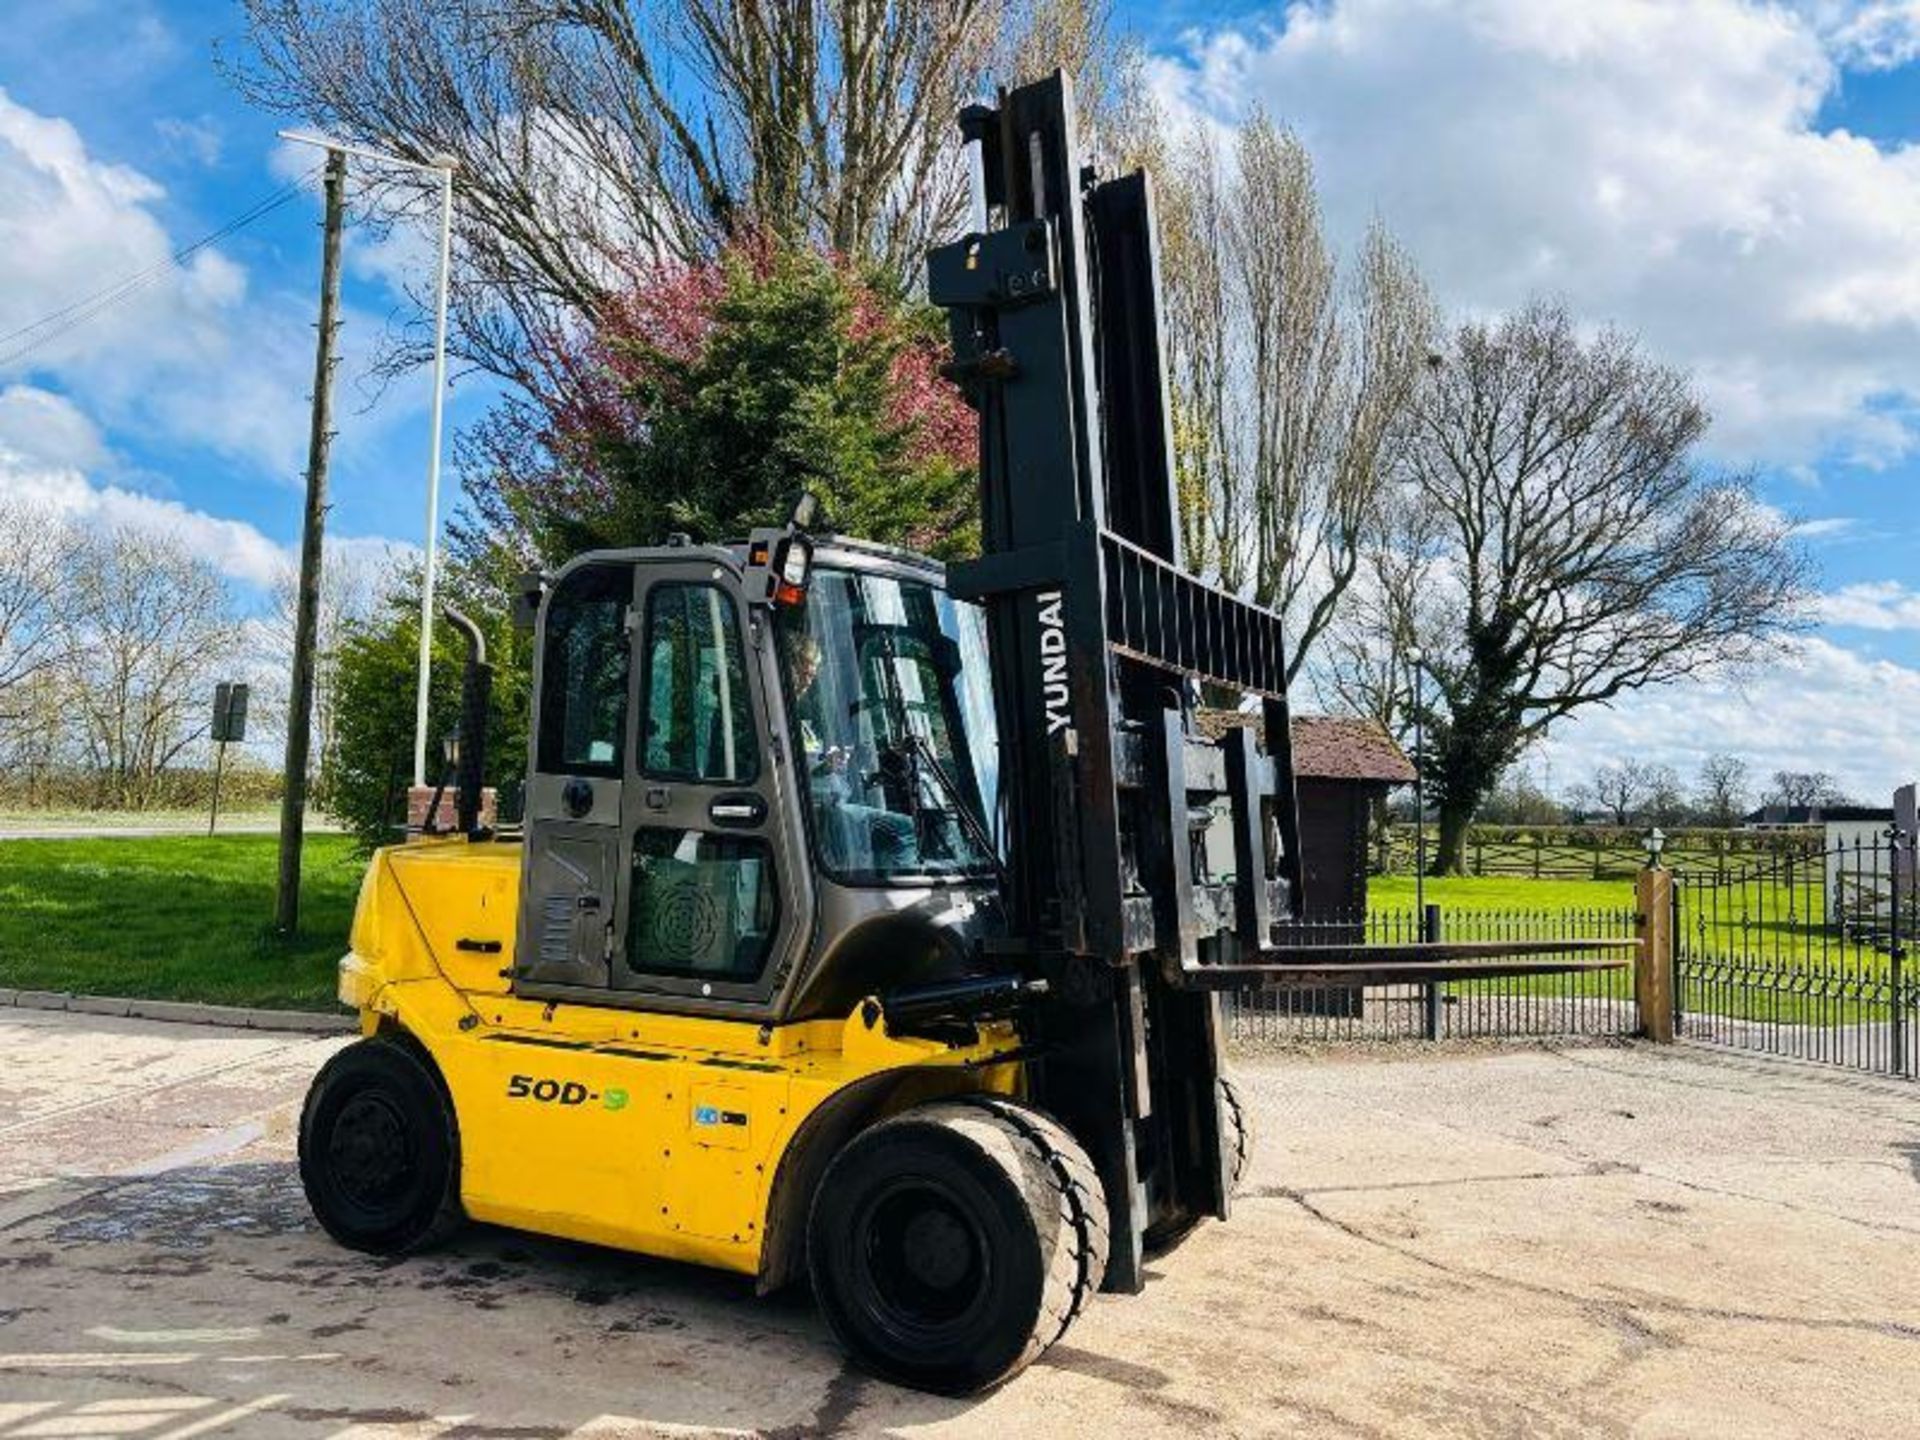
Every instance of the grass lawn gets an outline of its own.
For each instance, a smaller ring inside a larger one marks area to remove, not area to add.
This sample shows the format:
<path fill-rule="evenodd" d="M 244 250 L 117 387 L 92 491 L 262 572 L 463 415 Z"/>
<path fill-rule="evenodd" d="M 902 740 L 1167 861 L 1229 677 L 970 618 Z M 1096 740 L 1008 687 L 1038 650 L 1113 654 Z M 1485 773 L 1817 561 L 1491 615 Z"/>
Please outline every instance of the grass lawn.
<path fill-rule="evenodd" d="M 1429 877 L 1425 883 L 1425 900 L 1448 910 L 1590 910 L 1631 908 L 1635 902 L 1633 882 L 1625 880 L 1543 879 L 1496 877 Z M 1417 885 L 1414 876 L 1373 876 L 1368 883 L 1369 908 L 1375 910 L 1413 910 Z"/>
<path fill-rule="evenodd" d="M 0 987 L 285 1008 L 332 1008 L 336 965 L 343 951 L 364 862 L 347 836 L 309 835 L 305 844 L 301 934 L 285 941 L 271 933 L 278 837 L 258 835 L 0 841 Z"/>
<path fill-rule="evenodd" d="M 1792 889 L 1754 884 L 1686 891 L 1682 920 L 1695 980 L 1682 982 L 1687 1008 L 1736 1017 L 1828 1025 L 1885 1023 L 1892 1015 L 1881 985 L 1890 964 L 1884 951 L 1840 938 L 1822 919 L 1825 912 L 1824 879 L 1817 877 Z M 1578 932 L 1577 912 L 1632 910 L 1636 904 L 1633 882 L 1511 877 L 1428 878 L 1425 898 L 1442 906 L 1443 918 L 1481 912 L 1576 914 L 1566 933 Z M 1484 982 L 1485 989 L 1504 987 L 1524 993 L 1615 993 L 1616 977 L 1584 976 Z M 1406 876 L 1374 876 L 1369 883 L 1369 908 L 1375 915 L 1414 912 L 1414 879 Z M 1465 935 L 1473 928 L 1464 919 L 1453 933 Z M 1618 933 L 1610 926 L 1595 933 Z"/>

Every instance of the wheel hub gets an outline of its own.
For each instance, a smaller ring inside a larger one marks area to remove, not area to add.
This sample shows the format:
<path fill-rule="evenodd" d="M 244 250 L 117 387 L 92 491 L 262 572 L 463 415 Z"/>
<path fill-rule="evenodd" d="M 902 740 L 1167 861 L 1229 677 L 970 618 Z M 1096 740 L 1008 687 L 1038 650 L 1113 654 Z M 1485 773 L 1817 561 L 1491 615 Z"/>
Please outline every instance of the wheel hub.
<path fill-rule="evenodd" d="M 909 1186 L 893 1191 L 870 1210 L 864 1234 L 865 1268 L 877 1299 L 899 1319 L 916 1326 L 942 1325 L 963 1315 L 978 1301 L 985 1283 L 985 1244 L 959 1206 L 934 1187 Z"/>
<path fill-rule="evenodd" d="M 413 1175 L 413 1157 L 405 1120 L 386 1097 L 365 1093 L 348 1100 L 337 1115 L 328 1146 L 329 1167 L 340 1188 L 352 1202 L 375 1210 L 386 1206 L 406 1192 Z"/>
<path fill-rule="evenodd" d="M 904 1259 L 909 1272 L 915 1280 L 935 1290 L 951 1290 L 965 1278 L 973 1259 L 971 1241 L 966 1231 L 951 1214 L 941 1210 L 928 1209 L 914 1216 L 906 1225 L 903 1236 Z"/>

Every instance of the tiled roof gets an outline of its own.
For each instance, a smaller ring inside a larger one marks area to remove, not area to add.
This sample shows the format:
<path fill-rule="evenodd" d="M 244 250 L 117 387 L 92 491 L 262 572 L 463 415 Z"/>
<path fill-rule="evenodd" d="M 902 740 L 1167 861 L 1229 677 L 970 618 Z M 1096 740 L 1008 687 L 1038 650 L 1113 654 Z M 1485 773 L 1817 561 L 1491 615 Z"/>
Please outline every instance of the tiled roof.
<path fill-rule="evenodd" d="M 1414 781 L 1414 765 L 1394 741 L 1375 721 L 1360 718 L 1295 714 L 1291 722 L 1295 774 L 1302 778 L 1355 780 L 1400 784 Z M 1210 738 L 1217 738 L 1234 725 L 1258 725 L 1259 716 L 1203 708 L 1196 718 L 1199 731 Z"/>

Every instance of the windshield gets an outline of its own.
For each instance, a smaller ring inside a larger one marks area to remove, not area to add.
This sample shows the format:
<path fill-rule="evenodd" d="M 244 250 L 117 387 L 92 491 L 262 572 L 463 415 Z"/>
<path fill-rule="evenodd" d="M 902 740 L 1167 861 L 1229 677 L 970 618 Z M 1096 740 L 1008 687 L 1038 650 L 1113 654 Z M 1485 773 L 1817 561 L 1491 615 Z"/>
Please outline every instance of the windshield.
<path fill-rule="evenodd" d="M 997 752 L 982 615 L 975 607 L 954 602 L 940 588 L 921 581 L 823 568 L 814 571 L 804 604 L 780 612 L 780 648 L 793 720 L 808 776 L 814 841 L 821 866 L 845 882 L 878 883 L 908 877 L 984 873 L 997 864 L 989 848 L 997 789 Z"/>

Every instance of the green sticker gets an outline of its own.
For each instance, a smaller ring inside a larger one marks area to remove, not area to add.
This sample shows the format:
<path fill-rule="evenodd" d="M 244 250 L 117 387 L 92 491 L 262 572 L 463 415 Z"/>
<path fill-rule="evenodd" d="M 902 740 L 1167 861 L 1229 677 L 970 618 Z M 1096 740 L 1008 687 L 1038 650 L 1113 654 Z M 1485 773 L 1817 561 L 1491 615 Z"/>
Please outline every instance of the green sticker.
<path fill-rule="evenodd" d="M 625 1107 L 629 1098 L 627 1092 L 623 1088 L 611 1087 L 603 1093 L 603 1103 L 605 1108 L 610 1111 L 618 1111 Z"/>

